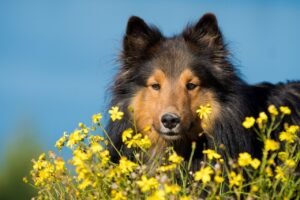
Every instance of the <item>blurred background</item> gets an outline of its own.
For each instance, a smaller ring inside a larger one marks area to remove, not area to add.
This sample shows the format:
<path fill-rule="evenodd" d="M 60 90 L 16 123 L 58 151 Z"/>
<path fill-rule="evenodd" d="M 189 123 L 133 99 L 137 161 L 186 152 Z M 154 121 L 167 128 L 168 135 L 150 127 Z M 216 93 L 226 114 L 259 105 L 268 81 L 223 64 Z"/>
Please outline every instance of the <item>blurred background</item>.
<path fill-rule="evenodd" d="M 61 136 L 64 131 L 71 131 L 77 126 L 78 122 L 90 123 L 90 117 L 96 112 L 105 112 L 109 97 L 107 91 L 118 66 L 116 59 L 120 50 L 122 40 L 128 17 L 132 15 L 137 15 L 143 18 L 149 23 L 155 24 L 168 36 L 179 33 L 188 22 L 196 22 L 205 12 L 212 12 L 217 15 L 221 29 L 235 57 L 235 62 L 246 80 L 250 83 L 265 81 L 273 82 L 300 79 L 300 1 L 294 0 L 254 0 L 248 1 L 192 0 L 188 1 L 176 0 L 169 1 L 163 0 L 142 1 L 136 0 L 112 0 L 108 1 L 94 0 L 66 0 L 62 1 L 54 0 L 0 0 L 0 164 L 0 199 L 29 199 L 33 194 L 29 186 L 22 183 L 22 177 L 28 174 L 31 163 L 31 159 L 43 151 L 53 150 L 55 141 Z"/>

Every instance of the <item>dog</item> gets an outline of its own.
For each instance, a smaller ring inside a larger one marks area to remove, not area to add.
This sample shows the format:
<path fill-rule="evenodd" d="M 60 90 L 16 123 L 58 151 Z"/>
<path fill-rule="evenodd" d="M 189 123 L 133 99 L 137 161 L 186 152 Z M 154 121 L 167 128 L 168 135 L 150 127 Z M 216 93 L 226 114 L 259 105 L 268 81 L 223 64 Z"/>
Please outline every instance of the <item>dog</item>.
<path fill-rule="evenodd" d="M 180 34 L 170 37 L 164 36 L 157 27 L 148 24 L 141 18 L 134 16 L 130 17 L 123 41 L 123 47 L 120 58 L 120 68 L 114 80 L 112 90 L 111 106 L 118 106 L 124 113 L 124 118 L 131 119 L 114 122 L 110 121 L 107 129 L 115 147 L 130 156 L 131 151 L 122 143 L 121 136 L 123 131 L 132 126 L 129 121 L 134 119 L 137 129 L 140 133 L 148 125 L 152 129 L 147 134 L 153 144 L 151 152 L 154 156 L 159 154 L 168 146 L 172 146 L 177 153 L 187 160 L 191 153 L 192 142 L 196 142 L 196 151 L 192 160 L 198 163 L 203 157 L 202 151 L 205 147 L 214 149 L 214 145 L 223 145 L 230 156 L 235 159 L 240 152 L 248 152 L 255 157 L 261 157 L 262 143 L 258 140 L 254 131 L 243 128 L 242 123 L 246 116 L 257 116 L 259 112 L 263 111 L 271 104 L 278 106 L 288 106 L 293 110 L 292 115 L 285 117 L 284 121 L 293 124 L 300 124 L 300 81 L 292 81 L 285 83 L 272 84 L 266 82 L 254 85 L 248 84 L 240 77 L 236 67 L 232 64 L 227 46 L 214 14 L 208 13 L 201 17 L 197 23 L 187 26 Z M 207 118 L 200 119 L 196 112 L 199 105 L 208 105 L 213 109 Z M 119 156 L 114 148 L 110 148 L 112 160 L 117 161 Z M 134 115 L 129 111 L 128 106 L 134 110 Z"/>

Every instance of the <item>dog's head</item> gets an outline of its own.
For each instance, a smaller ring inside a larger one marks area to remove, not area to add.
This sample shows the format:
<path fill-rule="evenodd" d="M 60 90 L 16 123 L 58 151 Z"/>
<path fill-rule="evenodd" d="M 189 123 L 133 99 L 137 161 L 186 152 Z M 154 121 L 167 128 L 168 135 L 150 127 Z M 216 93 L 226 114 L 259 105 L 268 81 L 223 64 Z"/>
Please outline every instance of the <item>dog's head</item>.
<path fill-rule="evenodd" d="M 141 18 L 133 16 L 129 19 L 125 36 L 123 42 L 123 50 L 121 56 L 122 68 L 117 78 L 116 89 L 120 96 L 128 99 L 129 103 L 134 109 L 134 115 L 137 127 L 140 130 L 149 125 L 153 128 L 149 138 L 163 137 L 166 140 L 177 140 L 181 138 L 188 138 L 194 141 L 202 131 L 209 132 L 213 126 L 215 118 L 220 114 L 220 104 L 225 90 L 230 87 L 229 85 L 234 78 L 234 70 L 227 59 L 228 53 L 224 44 L 222 35 L 217 22 L 216 17 L 212 14 L 206 14 L 195 24 L 187 27 L 181 34 L 168 38 L 164 36 L 156 27 L 147 25 Z M 200 105 L 204 106 L 208 104 L 212 107 L 212 112 L 207 118 L 201 119 L 197 115 L 196 111 Z"/>

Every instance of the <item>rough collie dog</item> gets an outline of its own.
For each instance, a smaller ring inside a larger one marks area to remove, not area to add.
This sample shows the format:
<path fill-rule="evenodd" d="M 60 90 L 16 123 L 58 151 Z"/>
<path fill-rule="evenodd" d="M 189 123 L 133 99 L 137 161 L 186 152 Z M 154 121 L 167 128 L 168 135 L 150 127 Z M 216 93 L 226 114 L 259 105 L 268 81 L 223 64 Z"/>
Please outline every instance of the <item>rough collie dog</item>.
<path fill-rule="evenodd" d="M 151 126 L 151 132 L 147 133 L 153 144 L 152 154 L 156 155 L 169 145 L 173 146 L 177 153 L 185 158 L 189 158 L 191 151 L 191 144 L 194 140 L 197 145 L 194 161 L 201 160 L 203 148 L 213 148 L 212 137 L 217 145 L 223 144 L 231 157 L 235 158 L 241 152 L 248 152 L 257 157 L 260 156 L 261 143 L 257 139 L 255 133 L 242 127 L 242 123 L 246 116 L 257 116 L 259 112 L 263 111 L 271 104 L 289 106 L 293 112 L 291 116 L 284 118 L 289 123 L 300 124 L 300 82 L 292 82 L 275 84 L 265 83 L 250 85 L 239 77 L 236 69 L 230 61 L 230 54 L 227 49 L 216 18 L 213 14 L 205 14 L 196 24 L 187 26 L 181 34 L 171 37 L 166 37 L 154 26 L 149 26 L 141 18 L 134 16 L 129 19 L 126 32 L 123 41 L 123 48 L 120 59 L 121 65 L 118 73 L 115 78 L 112 93 L 111 106 L 118 106 L 125 113 L 124 118 L 130 119 L 134 117 L 138 131 L 141 132 L 147 126 Z M 116 122 L 109 122 L 108 129 L 110 136 L 116 147 L 130 154 L 130 150 L 122 144 L 121 135 L 123 131 L 131 126 L 127 119 Z M 212 112 L 206 119 L 200 119 L 196 112 L 199 105 L 206 105 L 211 104 Z M 111 148 L 112 159 L 118 161 L 118 154 Z M 133 108 L 134 114 L 128 112 L 128 106 Z"/>

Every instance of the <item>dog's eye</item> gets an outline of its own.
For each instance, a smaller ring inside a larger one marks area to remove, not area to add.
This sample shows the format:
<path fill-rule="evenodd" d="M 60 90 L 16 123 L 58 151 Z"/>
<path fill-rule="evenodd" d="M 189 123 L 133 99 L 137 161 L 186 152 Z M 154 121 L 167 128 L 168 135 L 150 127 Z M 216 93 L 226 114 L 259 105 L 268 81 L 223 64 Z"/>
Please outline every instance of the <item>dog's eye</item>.
<path fill-rule="evenodd" d="M 160 90 L 160 85 L 158 84 L 152 84 L 151 87 L 155 90 Z"/>
<path fill-rule="evenodd" d="M 186 86 L 187 90 L 192 90 L 196 88 L 198 86 L 192 83 L 187 83 Z"/>

